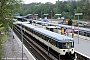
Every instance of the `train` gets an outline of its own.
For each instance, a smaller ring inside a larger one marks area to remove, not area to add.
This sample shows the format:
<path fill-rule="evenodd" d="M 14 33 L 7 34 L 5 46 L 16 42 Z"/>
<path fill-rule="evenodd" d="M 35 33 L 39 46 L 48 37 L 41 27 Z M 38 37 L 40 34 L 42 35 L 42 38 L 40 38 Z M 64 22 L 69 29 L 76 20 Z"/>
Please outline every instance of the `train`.
<path fill-rule="evenodd" d="M 48 22 L 44 22 L 36 20 L 29 20 L 32 21 L 32 25 L 41 27 L 42 28 L 46 28 L 46 26 L 54 26 L 58 28 L 59 29 L 57 30 L 61 32 L 58 32 L 58 33 L 62 32 L 60 31 L 63 27 L 64 28 L 64 32 L 68 29 L 72 28 L 72 27 L 68 25 L 56 24 Z M 78 31 L 79 30 L 79 36 L 84 39 L 90 40 L 90 28 L 85 28 L 81 27 L 80 26 L 78 30 L 78 28 L 79 27 L 75 27 L 73 27 L 77 29 L 77 30 L 73 31 L 75 36 L 78 36 Z M 21 16 L 20 19 L 17 19 L 20 20 L 21 19 L 22 21 L 23 18 Z M 16 17 L 18 18 L 20 17 Z M 25 20 L 26 19 L 24 19 L 24 20 Z"/>
<path fill-rule="evenodd" d="M 58 31 L 60 31 L 61 33 L 60 29 L 61 31 L 63 27 L 64 28 L 64 32 L 66 32 L 67 29 L 72 29 L 71 33 L 73 30 L 74 35 L 77 36 L 78 36 L 78 29 L 79 31 L 79 36 L 82 38 L 90 40 L 90 28 L 87 28 L 79 27 L 79 30 L 78 27 L 73 26 L 75 27 L 73 27 L 68 25 L 56 24 L 47 22 L 43 22 L 34 20 L 34 22 L 38 22 L 37 23 L 33 23 L 34 26 L 40 26 L 38 27 L 46 28 L 46 26 L 53 26 L 57 27 Z M 56 31 L 55 30 L 55 32 L 56 32 Z M 60 32 L 58 32 L 58 33 L 59 33 Z"/>
<path fill-rule="evenodd" d="M 73 38 L 62 35 L 48 30 L 41 28 L 40 28 L 36 26 L 34 26 L 30 24 L 22 24 L 23 29 L 22 27 L 22 29 L 33 37 L 37 39 L 39 41 L 53 50 L 59 54 L 60 54 L 60 58 L 69 57 L 73 59 L 75 58 L 74 44 L 74 42 Z M 21 29 L 21 25 L 19 24 L 15 25 Z"/>

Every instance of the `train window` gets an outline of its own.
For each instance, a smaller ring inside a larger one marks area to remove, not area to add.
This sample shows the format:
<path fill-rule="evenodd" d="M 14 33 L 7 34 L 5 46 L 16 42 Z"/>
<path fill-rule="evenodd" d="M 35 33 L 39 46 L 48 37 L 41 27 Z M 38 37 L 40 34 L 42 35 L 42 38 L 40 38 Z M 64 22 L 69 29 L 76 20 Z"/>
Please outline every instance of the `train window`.
<path fill-rule="evenodd" d="M 45 34 L 43 39 L 46 40 L 46 37 Z"/>
<path fill-rule="evenodd" d="M 24 27 L 28 30 L 30 29 L 28 27 Z"/>
<path fill-rule="evenodd" d="M 42 39 L 42 34 L 40 32 L 40 36 Z"/>
<path fill-rule="evenodd" d="M 60 48 L 59 45 L 60 47 L 60 42 L 57 41 L 56 43 L 56 47 Z"/>
<path fill-rule="evenodd" d="M 37 32 L 35 30 L 34 32 L 35 36 Z"/>
<path fill-rule="evenodd" d="M 46 41 L 50 40 L 49 39 L 48 35 L 46 38 Z"/>
<path fill-rule="evenodd" d="M 86 32 L 85 31 L 83 35 L 86 36 Z"/>
<path fill-rule="evenodd" d="M 39 38 L 39 33 L 37 31 L 37 35 Z"/>
<path fill-rule="evenodd" d="M 82 31 L 82 36 L 84 36 L 84 31 Z"/>
<path fill-rule="evenodd" d="M 36 34 L 38 36 L 37 34 L 39 33 L 37 31 Z"/>
<path fill-rule="evenodd" d="M 80 33 L 78 34 L 82 35 L 83 33 L 82 29 L 80 32 L 79 30 Z"/>
<path fill-rule="evenodd" d="M 42 34 L 40 32 L 40 36 L 42 39 Z"/>
<path fill-rule="evenodd" d="M 33 35 L 35 33 L 34 29 L 33 31 Z"/>
<path fill-rule="evenodd" d="M 62 46 L 63 49 L 72 48 L 73 47 L 73 43 L 71 42 L 65 42 L 67 43 L 63 43 Z"/>
<path fill-rule="evenodd" d="M 45 37 L 42 33 L 42 39 L 46 38 Z"/>
<path fill-rule="evenodd" d="M 74 31 L 75 34 L 78 34 L 78 31 Z"/>
<path fill-rule="evenodd" d="M 31 29 L 29 28 L 30 33 L 31 31 Z"/>
<path fill-rule="evenodd" d="M 87 33 L 87 37 L 90 37 L 90 33 Z"/>
<path fill-rule="evenodd" d="M 79 31 L 79 35 L 81 35 L 81 31 Z"/>
<path fill-rule="evenodd" d="M 33 33 L 33 29 L 31 29 L 32 34 Z"/>
<path fill-rule="evenodd" d="M 54 40 L 50 38 L 49 42 L 52 44 L 53 44 L 52 41 Z"/>
<path fill-rule="evenodd" d="M 54 38 L 52 42 L 54 46 L 56 46 L 56 42 Z"/>
<path fill-rule="evenodd" d="M 48 37 L 46 36 L 45 35 L 45 40 L 48 41 Z"/>
<path fill-rule="evenodd" d="M 62 46 L 64 50 L 66 47 L 66 43 L 62 43 L 64 44 Z"/>
<path fill-rule="evenodd" d="M 72 49 L 74 46 L 74 42 L 72 42 Z"/>
<path fill-rule="evenodd" d="M 40 33 L 38 31 L 38 37 L 40 37 Z"/>

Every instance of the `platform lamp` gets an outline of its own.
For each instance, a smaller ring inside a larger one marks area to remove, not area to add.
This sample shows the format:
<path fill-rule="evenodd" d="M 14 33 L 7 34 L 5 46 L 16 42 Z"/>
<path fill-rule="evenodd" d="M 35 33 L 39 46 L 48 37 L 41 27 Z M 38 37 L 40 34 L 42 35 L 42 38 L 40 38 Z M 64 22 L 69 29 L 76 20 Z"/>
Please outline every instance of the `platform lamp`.
<path fill-rule="evenodd" d="M 54 15 L 58 16 L 58 19 L 60 15 L 61 17 L 61 14 L 56 14 Z M 59 18 L 58 20 L 58 25 L 59 23 Z"/>
<path fill-rule="evenodd" d="M 78 45 L 79 43 L 79 16 L 84 14 L 82 13 L 75 13 L 76 16 L 78 16 Z"/>
<path fill-rule="evenodd" d="M 51 20 L 52 18 L 52 9 L 51 11 Z M 51 22 L 52 24 L 52 19 Z"/>

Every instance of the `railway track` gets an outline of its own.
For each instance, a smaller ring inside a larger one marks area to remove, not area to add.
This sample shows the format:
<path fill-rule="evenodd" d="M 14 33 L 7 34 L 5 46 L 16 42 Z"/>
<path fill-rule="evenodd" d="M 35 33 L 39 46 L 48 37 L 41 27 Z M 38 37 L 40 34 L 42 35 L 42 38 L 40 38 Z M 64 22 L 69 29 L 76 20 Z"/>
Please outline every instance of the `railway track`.
<path fill-rule="evenodd" d="M 41 54 L 43 56 L 44 59 L 37 59 L 37 60 L 62 60 L 62 59 L 59 59 L 59 55 L 58 54 L 54 54 L 53 52 L 51 52 L 53 50 L 49 49 L 49 51 L 48 51 L 48 47 L 47 46 L 41 44 L 39 41 L 36 40 L 35 38 L 30 36 L 29 34 L 23 31 L 24 32 L 24 40 L 29 43 L 30 45 L 34 47 L 35 50 L 38 51 L 39 54 Z M 75 52 L 76 53 L 76 60 L 90 60 L 88 57 L 86 57 L 79 53 L 81 53 Z M 20 31 L 18 33 L 16 32 L 17 35 L 19 35 L 20 38 L 20 34 L 21 34 L 20 29 L 16 29 Z M 29 45 L 26 45 L 27 48 L 29 49 L 30 52 L 30 47 L 28 47 Z M 50 55 L 53 55 L 55 58 L 50 57 Z M 40 45 L 41 47 L 37 46 L 37 45 Z M 43 46 L 44 50 L 43 49 L 41 49 Z M 44 52 L 47 51 L 47 53 Z M 68 60 L 68 59 L 65 59 L 65 60 Z M 36 42 L 35 44 L 34 42 Z M 71 60 L 70 58 L 69 60 Z M 35 54 L 32 54 L 35 55 Z M 15 29 L 14 30 L 15 31 Z M 36 44 L 38 44 L 36 45 Z M 45 50 L 45 51 L 44 51 Z M 38 57 L 37 57 L 38 58 Z"/>
<path fill-rule="evenodd" d="M 29 44 L 34 47 L 33 47 L 41 56 L 39 56 L 39 57 L 37 56 L 37 60 L 54 60 L 45 53 L 37 46 L 32 42 L 33 40 L 28 37 L 27 37 L 27 35 L 26 36 L 25 35 L 23 36 L 24 38 L 23 39 L 24 39 L 24 43 L 25 43 L 25 45 L 27 48 L 30 49 L 28 48 L 29 47 L 29 45 L 28 46 L 26 44 L 28 43 Z M 14 29 L 14 31 L 17 35 L 21 39 L 20 37 L 22 36 L 20 34 L 22 33 L 20 31 L 19 32 Z M 35 54 L 33 54 L 35 57 L 36 53 Z M 25 42 L 25 41 L 27 41 Z M 28 42 L 26 43 L 26 42 Z M 41 57 L 41 56 L 43 56 Z M 31 40 L 32 40 L 32 41 Z M 30 50 L 29 50 L 30 51 Z M 33 52 L 32 52 L 33 53 Z M 43 57 L 43 58 L 42 58 Z"/>
<path fill-rule="evenodd" d="M 90 60 L 90 58 L 89 57 L 84 55 L 79 52 L 75 51 L 76 55 L 76 60 Z"/>
<path fill-rule="evenodd" d="M 60 58 L 60 54 L 57 53 L 51 49 L 50 47 L 48 51 L 48 46 L 46 46 L 40 42 L 36 39 L 34 37 L 31 37 L 29 34 L 23 31 L 24 32 L 24 39 L 27 40 L 29 42 L 29 44 L 34 44 L 34 45 L 31 46 L 34 46 L 35 45 L 37 47 L 34 49 L 37 50 L 45 59 L 45 60 L 63 60 L 63 59 Z M 72 60 L 70 58 L 68 59 L 68 58 L 66 58 L 64 60 Z M 19 34 L 16 35 L 18 35 L 22 33 L 20 31 L 18 32 Z M 17 29 L 17 30 L 20 30 L 20 29 Z M 39 47 L 41 50 L 39 50 Z M 36 42 L 36 44 L 34 44 Z M 41 54 L 44 54 L 44 55 Z M 42 46 L 40 47 L 40 46 Z M 41 52 L 43 52 L 41 53 Z M 30 43 L 31 42 L 31 43 Z M 37 45 L 36 45 L 37 44 Z M 38 46 L 39 45 L 39 46 Z M 39 51 L 38 50 L 39 50 Z M 45 57 L 46 56 L 46 57 Z"/>

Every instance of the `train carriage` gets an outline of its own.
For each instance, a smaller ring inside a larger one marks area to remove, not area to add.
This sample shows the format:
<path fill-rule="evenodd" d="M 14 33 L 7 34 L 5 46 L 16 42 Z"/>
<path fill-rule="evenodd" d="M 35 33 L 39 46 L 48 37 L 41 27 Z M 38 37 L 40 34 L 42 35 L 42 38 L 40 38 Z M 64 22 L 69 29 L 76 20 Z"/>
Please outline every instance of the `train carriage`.
<path fill-rule="evenodd" d="M 74 42 L 73 38 L 62 35 L 61 35 L 57 33 L 53 32 L 40 28 L 33 26 L 29 24 L 22 24 L 23 26 L 23 30 L 25 31 L 32 36 L 38 40 L 42 43 L 49 47 L 53 50 L 60 54 L 62 56 L 71 56 L 75 57 L 74 54 L 75 56 L 74 47 Z"/>

